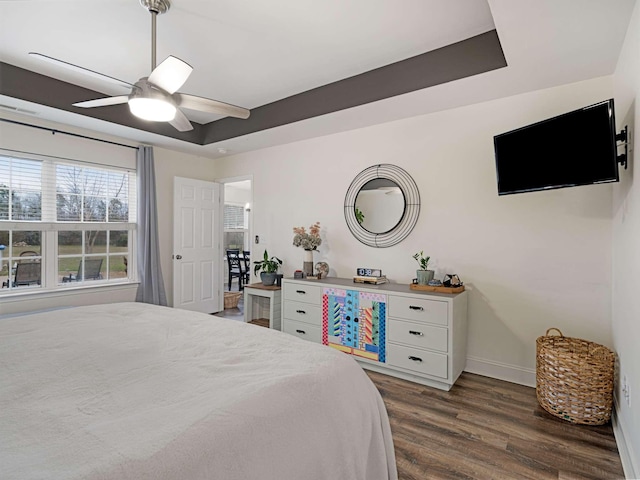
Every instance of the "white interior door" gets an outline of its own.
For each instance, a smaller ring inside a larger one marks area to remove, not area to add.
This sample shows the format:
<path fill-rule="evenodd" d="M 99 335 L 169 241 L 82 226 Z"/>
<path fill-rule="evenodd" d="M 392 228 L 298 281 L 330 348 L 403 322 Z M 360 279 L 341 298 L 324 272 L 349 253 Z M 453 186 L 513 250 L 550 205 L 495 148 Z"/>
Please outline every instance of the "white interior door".
<path fill-rule="evenodd" d="M 221 185 L 217 183 L 179 177 L 174 177 L 174 203 L 173 306 L 177 308 L 212 313 L 222 310 L 222 257 L 220 240 L 222 228 Z"/>

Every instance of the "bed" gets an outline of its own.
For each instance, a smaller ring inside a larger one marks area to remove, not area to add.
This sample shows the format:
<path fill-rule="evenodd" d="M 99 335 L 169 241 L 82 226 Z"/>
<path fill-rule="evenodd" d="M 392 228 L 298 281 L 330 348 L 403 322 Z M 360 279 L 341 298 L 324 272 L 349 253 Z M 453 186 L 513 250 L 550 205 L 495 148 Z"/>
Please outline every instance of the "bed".
<path fill-rule="evenodd" d="M 386 409 L 375 386 L 352 358 L 337 351 L 272 330 L 214 316 L 139 303 L 119 303 L 71 308 L 0 319 L 0 479 L 130 479 L 311 480 L 315 479 L 384 480 L 397 479 L 394 452 Z"/>

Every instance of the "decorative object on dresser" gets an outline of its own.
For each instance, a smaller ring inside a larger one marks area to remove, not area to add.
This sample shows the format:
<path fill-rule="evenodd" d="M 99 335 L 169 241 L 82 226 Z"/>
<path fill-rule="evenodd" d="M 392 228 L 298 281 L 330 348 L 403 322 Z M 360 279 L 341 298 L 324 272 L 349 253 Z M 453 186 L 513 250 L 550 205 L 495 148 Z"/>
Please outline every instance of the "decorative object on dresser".
<path fill-rule="evenodd" d="M 309 227 L 309 232 L 306 231 L 305 227 L 294 227 L 293 230 L 294 234 L 293 245 L 304 249 L 303 273 L 307 276 L 314 276 L 313 267 L 313 253 L 322 242 L 320 235 L 320 222 L 317 222 Z"/>
<path fill-rule="evenodd" d="M 267 250 L 265 249 L 262 260 L 254 261 L 254 274 L 256 274 L 262 270 L 261 275 L 260 275 L 263 285 L 267 286 L 271 286 L 275 283 L 278 269 L 283 262 L 275 256 L 269 257 Z"/>
<path fill-rule="evenodd" d="M 358 283 L 376 285 L 387 283 L 387 277 L 383 275 L 378 277 L 368 276 L 354 276 L 353 279 L 354 283 Z"/>
<path fill-rule="evenodd" d="M 315 266 L 316 273 L 316 277 L 320 278 L 319 279 L 327 277 L 329 272 L 329 267 L 328 263 L 324 262 L 317 262 Z"/>
<path fill-rule="evenodd" d="M 416 271 L 417 279 L 417 284 L 422 285 L 427 285 L 433 279 L 435 271 L 428 269 L 428 264 L 430 260 L 431 256 L 425 256 L 423 250 L 413 255 L 414 260 L 419 264 L 420 268 Z"/>
<path fill-rule="evenodd" d="M 394 284 L 374 285 L 356 284 L 350 279 L 332 277 L 312 282 L 304 279 L 283 279 L 282 307 L 284 332 L 318 343 L 322 343 L 352 355 L 364 368 L 449 391 L 464 368 L 466 362 L 467 310 L 467 293 L 447 294 L 407 290 L 406 285 Z"/>
<path fill-rule="evenodd" d="M 416 291 L 431 292 L 446 294 L 456 294 L 465 291 L 464 284 L 456 287 L 446 287 L 442 285 L 420 285 L 416 283 L 409 284 L 410 290 Z"/>
<path fill-rule="evenodd" d="M 466 290 L 465 289 L 464 285 L 457 274 L 446 274 L 443 281 L 433 279 L 429 281 L 427 285 L 422 285 L 418 283 L 416 278 L 410 285 L 411 290 L 427 291 L 450 294 L 460 293 Z"/>
<path fill-rule="evenodd" d="M 345 196 L 344 207 L 345 220 L 349 229 L 355 238 L 366 245 L 379 248 L 395 245 L 407 237 L 411 232 L 417 221 L 420 209 L 420 197 L 416 183 L 406 171 L 394 165 L 386 164 L 380 164 L 369 167 L 358 174 L 349 187 Z"/>
<path fill-rule="evenodd" d="M 380 284 L 387 283 L 387 279 L 385 275 L 383 275 L 381 269 L 365 268 L 361 267 L 356 269 L 356 275 L 353 279 L 354 283 L 360 283 L 376 285 Z"/>
<path fill-rule="evenodd" d="M 360 267 L 356 269 L 356 274 L 357 276 L 378 277 L 382 276 L 382 270 L 380 269 Z"/>
<path fill-rule="evenodd" d="M 448 287 L 454 287 L 452 288 L 458 287 L 463 285 L 463 282 L 462 282 L 457 274 L 445 274 L 445 276 L 442 282 L 443 286 Z"/>

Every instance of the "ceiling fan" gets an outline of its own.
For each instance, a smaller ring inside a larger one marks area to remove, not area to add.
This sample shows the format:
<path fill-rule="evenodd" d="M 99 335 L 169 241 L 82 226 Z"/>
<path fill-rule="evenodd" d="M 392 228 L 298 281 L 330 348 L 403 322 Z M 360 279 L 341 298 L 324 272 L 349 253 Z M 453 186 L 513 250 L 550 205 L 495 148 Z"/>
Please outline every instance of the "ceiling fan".
<path fill-rule="evenodd" d="M 245 119 L 249 117 L 250 111 L 244 108 L 207 98 L 176 92 L 186 81 L 193 69 L 190 65 L 174 56 L 167 57 L 163 62 L 156 66 L 156 16 L 166 12 L 170 7 L 170 0 L 140 0 L 141 5 L 152 14 L 152 70 L 148 77 L 142 77 L 134 84 L 36 52 L 29 52 L 29 54 L 63 67 L 75 70 L 131 89 L 128 95 L 114 96 L 79 102 L 72 105 L 78 107 L 89 108 L 128 103 L 131 113 L 140 118 L 151 121 L 168 122 L 179 131 L 188 131 L 194 128 L 180 108 L 184 108 Z"/>

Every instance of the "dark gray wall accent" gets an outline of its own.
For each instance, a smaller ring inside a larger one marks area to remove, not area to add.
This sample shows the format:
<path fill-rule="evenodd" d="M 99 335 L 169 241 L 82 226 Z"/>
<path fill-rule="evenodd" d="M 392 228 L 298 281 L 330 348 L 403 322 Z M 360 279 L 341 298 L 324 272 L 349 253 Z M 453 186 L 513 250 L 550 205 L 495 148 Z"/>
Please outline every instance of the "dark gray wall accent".
<path fill-rule="evenodd" d="M 507 66 L 496 30 L 493 30 L 460 42 L 320 87 L 251 110 L 251 116 L 246 120 L 226 118 L 204 125 L 208 128 L 205 135 L 204 143 L 208 144 L 307 119 L 445 83 Z"/>
<path fill-rule="evenodd" d="M 384 99 L 456 80 L 507 66 L 497 33 L 493 30 L 460 42 L 298 94 L 251 110 L 251 116 L 246 120 L 228 117 L 202 125 L 194 122 L 194 131 L 180 133 L 168 124 L 143 121 L 132 115 L 126 105 L 119 105 L 87 109 L 72 107 L 73 103 L 105 96 L 104 94 L 80 87 L 8 64 L 0 62 L 0 94 L 146 131 L 196 144 L 205 145 L 249 134 Z"/>

